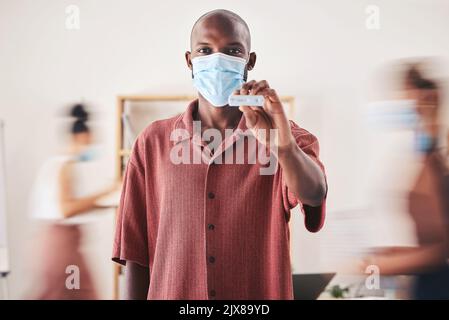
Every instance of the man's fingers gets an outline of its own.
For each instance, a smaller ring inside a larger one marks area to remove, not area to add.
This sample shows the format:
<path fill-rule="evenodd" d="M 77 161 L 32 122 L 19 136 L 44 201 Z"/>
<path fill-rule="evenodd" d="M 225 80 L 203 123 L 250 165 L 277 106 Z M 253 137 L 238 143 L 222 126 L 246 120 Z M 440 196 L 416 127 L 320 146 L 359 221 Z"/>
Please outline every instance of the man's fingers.
<path fill-rule="evenodd" d="M 255 126 L 258 120 L 258 116 L 256 112 L 252 110 L 249 106 L 241 106 L 240 105 L 239 110 L 243 112 L 244 116 L 245 116 L 246 122 L 247 127 L 251 129 L 252 128 Z"/>
<path fill-rule="evenodd" d="M 240 94 L 245 95 L 252 94 L 250 95 L 255 95 L 260 91 L 266 88 L 270 88 L 269 87 L 268 81 L 264 80 L 258 82 L 254 80 L 252 80 L 248 82 L 243 84 L 241 90 L 240 89 Z"/>
<path fill-rule="evenodd" d="M 270 88 L 266 88 L 262 90 L 257 94 L 264 96 L 265 100 L 265 102 L 263 106 L 263 110 L 273 116 L 285 113 L 281 102 L 275 90 Z"/>
<path fill-rule="evenodd" d="M 240 90 L 240 94 L 243 95 L 255 95 L 260 94 L 260 92 L 264 90 L 269 88 L 269 84 L 266 80 L 258 81 L 252 80 L 243 84 L 241 89 Z"/>
<path fill-rule="evenodd" d="M 269 88 L 269 85 L 267 81 L 265 80 L 261 80 L 263 81 L 256 82 L 252 87 L 250 94 L 255 95 L 259 94 L 259 92 L 266 89 L 267 88 Z"/>
<path fill-rule="evenodd" d="M 244 95 L 248 95 L 250 90 L 251 90 L 253 86 L 256 82 L 257 81 L 253 80 L 248 82 L 247 82 L 243 84 L 241 90 L 240 89 L 240 94 Z"/>
<path fill-rule="evenodd" d="M 241 106 L 240 105 L 239 110 L 244 113 L 249 111 L 251 110 L 249 106 Z"/>
<path fill-rule="evenodd" d="M 275 103 L 279 103 L 281 102 L 278 96 L 276 91 L 274 89 L 270 88 L 265 88 L 259 92 L 259 94 L 264 96 L 264 98 L 268 98 L 271 102 Z"/>

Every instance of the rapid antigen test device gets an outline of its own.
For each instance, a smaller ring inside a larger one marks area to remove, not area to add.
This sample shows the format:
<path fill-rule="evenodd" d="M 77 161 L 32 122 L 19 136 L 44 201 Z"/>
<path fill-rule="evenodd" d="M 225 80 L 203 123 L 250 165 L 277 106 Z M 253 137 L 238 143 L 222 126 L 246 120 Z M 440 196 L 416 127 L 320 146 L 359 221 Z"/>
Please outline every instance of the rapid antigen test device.
<path fill-rule="evenodd" d="M 228 100 L 229 107 L 230 106 L 256 106 L 263 107 L 264 103 L 264 97 L 261 95 L 231 95 Z"/>

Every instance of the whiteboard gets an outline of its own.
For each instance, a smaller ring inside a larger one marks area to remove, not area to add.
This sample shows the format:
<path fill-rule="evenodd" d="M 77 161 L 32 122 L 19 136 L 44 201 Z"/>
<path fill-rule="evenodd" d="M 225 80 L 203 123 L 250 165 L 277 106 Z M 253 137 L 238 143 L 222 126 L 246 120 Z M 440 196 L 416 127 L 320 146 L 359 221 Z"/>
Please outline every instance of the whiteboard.
<path fill-rule="evenodd" d="M 7 236 L 6 213 L 6 188 L 5 184 L 6 180 L 5 177 L 6 170 L 5 172 L 4 132 L 4 123 L 0 118 L 0 273 L 3 274 L 9 272 L 9 266 L 7 244 Z"/>

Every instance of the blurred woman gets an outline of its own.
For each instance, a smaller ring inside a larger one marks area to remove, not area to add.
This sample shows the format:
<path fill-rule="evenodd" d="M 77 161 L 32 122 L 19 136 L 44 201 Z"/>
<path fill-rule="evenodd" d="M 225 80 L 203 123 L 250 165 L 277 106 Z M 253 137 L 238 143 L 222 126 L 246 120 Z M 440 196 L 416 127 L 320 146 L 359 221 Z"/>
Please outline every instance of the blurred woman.
<path fill-rule="evenodd" d="M 33 217 L 46 222 L 40 234 L 39 241 L 39 258 L 35 274 L 40 280 L 34 287 L 35 293 L 29 298 L 36 299 L 96 299 L 97 295 L 90 273 L 83 256 L 80 251 L 80 245 L 82 237 L 80 225 L 90 221 L 89 212 L 97 207 L 96 203 L 101 198 L 117 190 L 119 186 L 113 186 L 103 191 L 86 196 L 84 188 L 80 180 L 83 162 L 91 160 L 93 155 L 92 140 L 92 134 L 87 126 L 88 114 L 83 105 L 75 105 L 71 110 L 70 114 L 75 120 L 71 126 L 69 146 L 65 154 L 48 159 L 40 171 L 33 190 L 31 205 Z"/>
<path fill-rule="evenodd" d="M 421 167 L 415 181 L 410 189 L 408 200 L 410 216 L 415 224 L 418 246 L 410 248 L 394 248 L 377 253 L 364 259 L 362 270 L 368 265 L 377 265 L 382 275 L 410 274 L 416 275 L 416 279 L 412 294 L 414 299 L 449 299 L 449 268 L 448 264 L 449 252 L 449 172 L 445 158 L 439 147 L 439 141 L 440 125 L 439 121 L 441 93 L 437 83 L 423 77 L 417 67 L 413 66 L 406 73 L 404 79 L 404 87 L 406 94 L 406 98 L 416 101 L 416 113 L 418 121 L 415 130 L 415 150 L 420 156 L 422 160 Z"/>

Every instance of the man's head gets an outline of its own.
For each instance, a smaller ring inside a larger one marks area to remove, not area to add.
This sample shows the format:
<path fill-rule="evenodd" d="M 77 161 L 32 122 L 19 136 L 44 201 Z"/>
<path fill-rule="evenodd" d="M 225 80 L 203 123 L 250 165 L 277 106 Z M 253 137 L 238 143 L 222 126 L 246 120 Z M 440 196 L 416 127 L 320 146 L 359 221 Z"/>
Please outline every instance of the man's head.
<path fill-rule="evenodd" d="M 219 52 L 227 55 L 239 57 L 248 61 L 247 66 L 247 70 L 251 70 L 254 66 L 256 61 L 256 53 L 250 52 L 251 48 L 251 38 L 248 26 L 242 18 L 233 12 L 226 10 L 220 9 L 211 11 L 201 16 L 195 23 L 191 32 L 191 51 L 187 51 L 185 55 L 188 67 L 192 69 L 191 59 L 196 57 L 203 56 Z"/>

